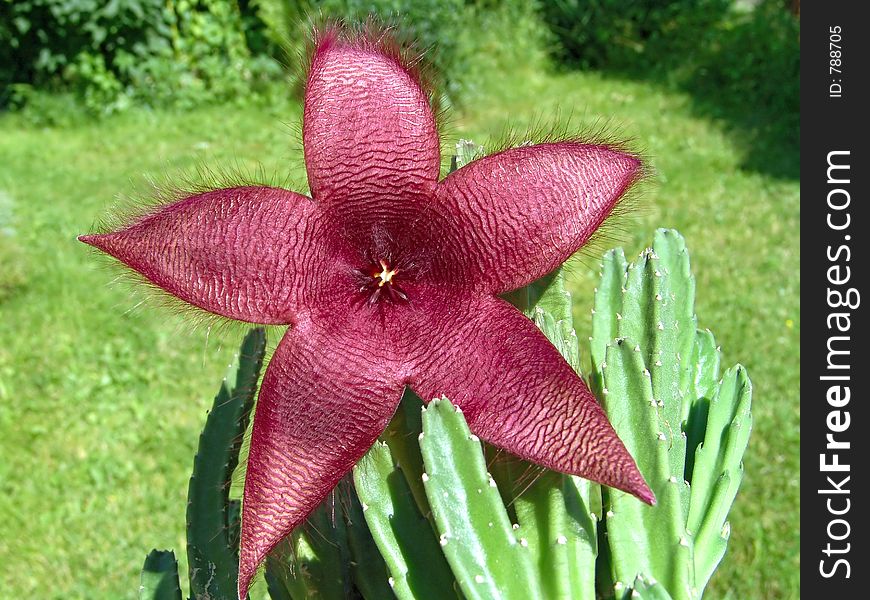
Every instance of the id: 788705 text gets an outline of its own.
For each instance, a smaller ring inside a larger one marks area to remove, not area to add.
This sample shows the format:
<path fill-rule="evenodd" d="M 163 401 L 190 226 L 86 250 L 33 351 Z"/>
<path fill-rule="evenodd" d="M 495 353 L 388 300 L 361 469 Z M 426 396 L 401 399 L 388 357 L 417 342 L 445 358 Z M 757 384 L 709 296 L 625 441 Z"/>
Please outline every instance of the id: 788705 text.
<path fill-rule="evenodd" d="M 830 78 L 829 91 L 829 98 L 838 98 L 842 97 L 843 87 L 843 76 L 842 67 L 843 63 L 842 32 L 842 27 L 838 25 L 829 26 L 829 74 Z"/>

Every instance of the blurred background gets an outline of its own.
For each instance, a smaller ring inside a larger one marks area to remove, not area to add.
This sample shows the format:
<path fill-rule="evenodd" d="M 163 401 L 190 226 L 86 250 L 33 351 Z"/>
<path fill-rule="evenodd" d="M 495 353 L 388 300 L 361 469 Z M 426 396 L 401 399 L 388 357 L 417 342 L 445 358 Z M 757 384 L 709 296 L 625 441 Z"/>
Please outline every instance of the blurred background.
<path fill-rule="evenodd" d="M 535 0 L 0 0 L 0 446 L 0 587 L 8 598 L 135 598 L 141 561 L 151 547 L 183 549 L 187 480 L 206 409 L 241 337 L 240 330 L 213 331 L 143 299 L 134 287 L 117 281 L 74 237 L 87 231 L 120 198 L 142 195 L 149 179 L 174 181 L 202 165 L 231 172 L 258 173 L 299 192 L 307 189 L 298 132 L 301 110 L 299 67 L 310 15 L 393 19 L 425 49 L 440 85 L 445 157 L 461 137 L 484 144 L 507 133 L 566 124 L 569 132 L 601 127 L 644 148 L 656 173 L 633 218 L 616 233 L 630 257 L 650 243 L 655 227 L 677 227 L 687 239 L 697 283 L 699 325 L 714 330 L 727 364 L 746 364 L 754 384 L 754 432 L 745 462 L 746 476 L 732 514 L 732 542 L 707 598 L 799 598 L 799 288 L 799 2 L 778 0 Z M 601 247 L 588 251 L 569 269 L 579 336 L 586 340 Z"/>

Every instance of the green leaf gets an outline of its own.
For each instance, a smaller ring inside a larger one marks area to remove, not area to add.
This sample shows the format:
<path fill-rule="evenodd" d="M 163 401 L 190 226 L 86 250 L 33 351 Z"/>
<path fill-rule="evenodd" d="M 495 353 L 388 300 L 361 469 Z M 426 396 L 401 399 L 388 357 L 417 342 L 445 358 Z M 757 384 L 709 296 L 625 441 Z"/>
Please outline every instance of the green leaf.
<path fill-rule="evenodd" d="M 683 416 L 692 402 L 689 391 L 694 373 L 690 366 L 696 333 L 696 320 L 693 307 L 695 286 L 684 241 L 676 231 L 657 230 L 652 248 L 644 251 L 637 260 L 627 265 L 620 252 L 611 252 L 605 257 L 593 318 L 593 369 L 602 379 L 593 378 L 612 423 L 657 497 L 657 506 L 650 508 L 641 506 L 635 499 L 614 490 L 607 491 L 610 499 L 607 526 L 611 564 L 616 585 L 627 585 L 640 575 L 652 574 L 677 598 L 693 598 L 694 578 L 691 560 L 692 541 L 685 528 L 690 491 L 685 481 L 686 438 L 683 432 Z"/>
<path fill-rule="evenodd" d="M 580 368 L 580 362 L 579 341 L 573 326 L 572 303 L 570 292 L 566 291 L 564 273 L 561 268 L 526 287 L 528 296 L 526 314 L 538 326 L 577 373 L 581 375 Z"/>
<path fill-rule="evenodd" d="M 519 528 L 516 533 L 526 539 L 544 598 L 551 599 L 564 599 L 595 600 L 595 563 L 597 551 L 596 522 L 591 513 L 589 502 L 590 488 L 598 486 L 580 478 L 572 477 L 551 471 L 541 470 L 532 484 L 515 499 L 515 507 Z"/>
<path fill-rule="evenodd" d="M 598 485 L 582 479 L 548 471 L 522 460 L 500 458 L 491 467 L 504 500 L 513 511 L 520 526 L 519 533 L 525 537 L 545 598 L 595 599 L 595 561 L 597 553 L 596 519 L 592 514 L 593 496 L 600 515 L 600 490 Z M 573 326 L 571 298 L 565 287 L 563 270 L 559 269 L 521 290 L 526 294 L 521 300 L 527 314 L 555 346 L 579 375 L 580 362 L 579 345 Z"/>
<path fill-rule="evenodd" d="M 187 548 L 192 598 L 234 598 L 237 594 L 238 552 L 238 510 L 231 506 L 229 495 L 233 472 L 238 463 L 239 453 L 251 410 L 265 350 L 265 331 L 261 328 L 251 329 L 244 339 L 237 360 L 237 367 L 230 370 L 216 397 L 201 434 L 188 491 L 187 522 Z M 236 374 L 234 387 L 230 390 L 226 382 L 234 370 Z"/>
<path fill-rule="evenodd" d="M 139 600 L 181 600 L 182 596 L 179 581 L 177 560 L 173 551 L 169 550 L 158 550 L 154 549 L 146 557 L 140 578 Z"/>
<path fill-rule="evenodd" d="M 618 337 L 632 339 L 640 346 L 642 359 L 650 372 L 653 396 L 658 404 L 664 432 L 673 449 L 670 455 L 672 462 L 671 468 L 682 480 L 685 457 L 685 441 L 682 435 L 684 408 L 692 403 L 687 393 L 691 372 L 689 366 L 697 328 L 694 313 L 694 279 L 691 274 L 688 255 L 683 238 L 676 231 L 659 229 L 656 233 L 652 248 L 646 250 L 627 268 L 622 317 L 618 329 Z M 687 494 L 684 500 L 687 505 Z"/>
<path fill-rule="evenodd" d="M 456 597 L 453 587 L 454 578 L 439 546 L 439 542 L 426 518 L 420 513 L 404 475 L 395 465 L 389 447 L 384 442 L 377 442 L 354 469 L 354 481 L 365 519 L 373 538 L 385 561 L 390 574 L 390 584 L 396 597 L 403 600 L 430 598 L 434 599 Z"/>
<path fill-rule="evenodd" d="M 694 307 L 695 282 L 691 273 L 688 254 L 683 238 L 676 231 L 660 229 L 656 231 L 652 248 L 646 250 L 627 267 L 622 317 L 618 327 L 619 336 L 635 341 L 646 369 L 655 406 L 657 434 L 666 445 L 667 466 L 659 464 L 648 482 L 656 493 L 658 504 L 652 511 L 660 524 L 651 534 L 653 567 L 648 573 L 655 576 L 677 598 L 694 598 L 694 575 L 691 563 L 692 541 L 685 531 L 689 500 L 689 487 L 685 484 L 686 436 L 683 431 L 683 416 L 692 402 L 688 390 L 693 370 L 689 367 L 697 329 Z"/>
<path fill-rule="evenodd" d="M 227 507 L 227 537 L 229 546 L 238 552 L 240 540 L 241 522 L 241 501 L 237 499 L 229 499 Z"/>
<path fill-rule="evenodd" d="M 703 440 L 706 431 L 707 419 L 710 403 L 718 387 L 720 358 L 720 353 L 712 333 L 708 330 L 702 331 L 698 330 L 696 336 L 690 366 L 694 371 L 694 375 L 690 380 L 688 398 L 692 401 L 686 403 L 684 408 L 688 408 L 683 417 L 687 439 L 685 477 L 691 484 L 696 449 Z"/>
<path fill-rule="evenodd" d="M 294 600 L 287 588 L 284 581 L 272 570 L 268 570 L 268 562 L 267 564 L 267 568 L 264 573 L 264 577 L 267 585 L 267 590 L 271 600 Z M 304 589 L 299 593 L 304 594 Z M 299 597 L 305 598 L 304 595 Z"/>
<path fill-rule="evenodd" d="M 465 597 L 471 599 L 485 599 L 496 598 L 526 600 L 542 597 L 538 579 L 534 573 L 526 542 L 515 534 L 494 481 L 487 472 L 479 440 L 470 433 L 461 411 L 446 400 L 432 400 L 423 414 L 423 435 L 420 443 L 426 470 L 425 489 L 439 530 L 442 549 Z"/>
<path fill-rule="evenodd" d="M 692 399 L 705 398 L 709 401 L 713 396 L 718 386 L 720 363 L 720 353 L 714 337 L 710 330 L 698 330 L 696 335 L 690 364 L 693 376 L 690 381 L 689 394 Z M 688 414 L 683 418 L 688 420 Z"/>
<path fill-rule="evenodd" d="M 618 251 L 606 254 L 593 317 L 593 384 L 615 428 L 656 495 L 657 505 L 649 509 L 622 492 L 607 490 L 607 547 L 601 552 L 600 563 L 609 563 L 617 591 L 626 589 L 639 577 L 655 578 L 676 600 L 698 598 L 723 554 L 728 531 L 726 519 L 742 475 L 740 462 L 749 434 L 749 384 L 742 367 L 728 372 L 717 386 L 720 358 L 712 333 L 697 330 L 693 304 L 695 287 L 684 240 L 675 230 L 657 230 L 653 246 L 628 266 Z"/>
<path fill-rule="evenodd" d="M 654 351 L 658 350 L 661 355 L 660 378 L 667 382 L 679 376 L 678 384 L 672 388 L 680 400 L 681 408 L 688 405 L 692 399 L 688 395 L 689 384 L 696 372 L 690 367 L 690 358 L 695 341 L 697 326 L 697 319 L 694 314 L 695 280 L 691 271 L 688 251 L 684 239 L 677 231 L 668 229 L 658 229 L 655 234 L 653 247 L 661 273 L 658 278 L 661 301 L 656 297 L 653 312 L 657 314 L 660 322 L 673 323 L 673 327 L 668 327 L 660 331 Z M 654 377 L 653 382 L 655 392 L 658 383 Z M 686 419 L 683 415 L 681 422 Z"/>
<path fill-rule="evenodd" d="M 304 600 L 312 596 L 302 576 L 301 567 L 297 567 L 294 563 L 280 559 L 273 554 L 269 554 L 266 559 L 266 568 L 264 572 L 264 577 L 267 583 L 267 589 L 272 600 Z M 272 552 L 291 553 L 292 545 L 285 540 Z M 305 564 L 300 560 L 299 564 Z"/>

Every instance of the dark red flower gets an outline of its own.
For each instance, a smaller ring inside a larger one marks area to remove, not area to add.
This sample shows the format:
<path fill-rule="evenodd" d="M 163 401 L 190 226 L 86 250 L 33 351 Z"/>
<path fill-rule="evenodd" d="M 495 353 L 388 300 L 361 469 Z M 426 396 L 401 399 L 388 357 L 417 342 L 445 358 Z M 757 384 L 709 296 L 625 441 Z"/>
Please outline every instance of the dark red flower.
<path fill-rule="evenodd" d="M 290 324 L 264 375 L 255 415 L 244 491 L 239 582 L 242 597 L 263 557 L 304 519 L 370 447 L 389 422 L 406 385 L 426 400 L 444 395 L 461 407 L 472 431 L 486 441 L 533 462 L 624 490 L 651 504 L 655 498 L 588 388 L 533 323 L 498 295 L 524 286 L 554 270 L 587 241 L 642 171 L 638 157 L 605 145 L 564 141 L 512 148 L 475 161 L 440 181 L 439 139 L 430 103 L 413 69 L 396 53 L 370 37 L 334 32 L 318 38 L 311 60 L 304 102 L 303 143 L 311 197 L 272 187 L 245 186 L 193 194 L 154 210 L 118 231 L 79 238 L 122 261 L 161 288 L 195 306 L 234 319 L 266 324 Z"/>

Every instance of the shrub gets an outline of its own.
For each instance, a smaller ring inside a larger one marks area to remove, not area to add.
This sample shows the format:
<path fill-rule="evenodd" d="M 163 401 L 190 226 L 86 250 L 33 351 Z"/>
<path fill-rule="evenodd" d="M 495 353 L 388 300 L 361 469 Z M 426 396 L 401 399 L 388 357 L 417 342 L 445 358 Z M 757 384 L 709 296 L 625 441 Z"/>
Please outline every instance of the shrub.
<path fill-rule="evenodd" d="M 797 17 L 784 9 L 778 0 L 766 0 L 749 12 L 736 14 L 722 23 L 710 44 L 699 53 L 697 60 L 699 67 L 697 76 L 686 86 L 694 93 L 718 97 L 732 108 L 739 107 L 745 111 L 747 103 L 767 114 L 787 116 L 797 118 L 799 111 L 800 24 Z M 728 97 L 721 99 L 723 92 Z"/>
<path fill-rule="evenodd" d="M 652 246 L 630 264 L 620 248 L 604 255 L 589 347 L 593 362 L 588 381 L 658 497 L 658 505 L 648 508 L 629 495 L 580 478 L 541 469 L 482 442 L 470 431 L 462 413 L 445 398 L 432 400 L 421 413 L 422 401 L 409 390 L 403 398 L 389 427 L 352 472 L 266 560 L 265 575 L 269 598 L 284 600 L 308 598 L 536 598 L 698 600 L 726 552 L 731 530 L 727 517 L 743 477 L 742 457 L 750 436 L 752 385 L 742 365 L 722 371 L 720 353 L 710 329 L 698 330 L 693 308 L 695 285 L 684 240 L 675 230 L 658 230 Z M 241 503 L 230 495 L 241 446 L 249 422 L 266 347 L 264 330 L 256 327 L 244 339 L 237 362 L 223 381 L 201 435 L 188 490 L 187 543 L 191 597 L 228 598 L 236 596 Z M 572 301 L 564 286 L 564 273 L 558 271 L 520 290 L 513 297 L 574 368 L 578 369 L 580 344 L 572 325 Z M 154 549 L 147 557 L 140 577 L 140 600 L 182 599 L 175 551 Z"/>
<path fill-rule="evenodd" d="M 540 22 L 534 2 L 482 0 L 191 0 L 20 0 L 0 0 L 0 107 L 26 108 L 30 120 L 51 125 L 69 120 L 50 111 L 57 103 L 43 93 L 73 93 L 91 114 L 102 115 L 121 111 L 132 105 L 190 107 L 200 104 L 261 96 L 283 75 L 276 57 L 281 46 L 289 51 L 288 63 L 297 63 L 312 20 L 329 17 L 361 22 L 370 17 L 395 25 L 431 57 L 449 101 L 470 92 L 494 69 L 515 68 L 517 63 L 537 65 L 545 57 L 541 46 L 547 30 Z"/>
<path fill-rule="evenodd" d="M 720 25 L 711 43 L 698 52 L 693 73 L 678 78 L 678 86 L 692 95 L 696 111 L 725 123 L 739 135 L 746 149 L 743 166 L 779 177 L 798 178 L 800 167 L 799 143 L 800 139 L 800 24 L 798 18 L 784 8 L 780 0 L 766 0 L 748 12 L 733 14 Z"/>
<path fill-rule="evenodd" d="M 717 23 L 732 4 L 731 0 L 630 0 L 554 0 L 541 4 L 541 15 L 559 41 L 557 55 L 566 63 L 584 68 L 647 69 L 678 64 L 690 57 L 699 45 L 699 37 Z"/>
<path fill-rule="evenodd" d="M 0 105 L 26 102 L 32 90 L 73 91 L 92 114 L 105 114 L 122 110 L 134 102 L 152 106 L 167 105 L 187 106 L 213 101 L 224 101 L 256 90 L 260 81 L 281 72 L 274 62 L 256 59 L 252 47 L 265 52 L 261 23 L 247 0 L 228 2 L 220 0 L 115 0 L 108 2 L 93 0 L 1 0 L 0 12 Z"/>

